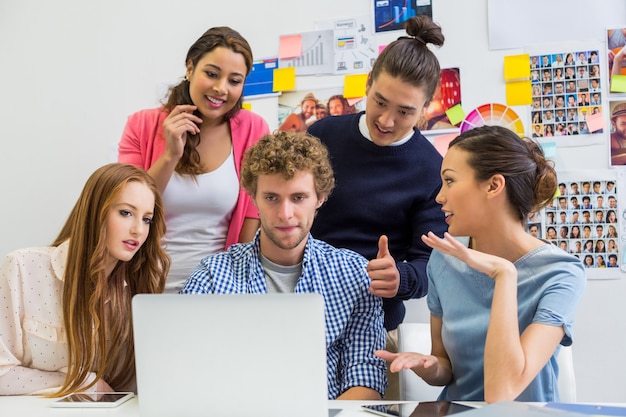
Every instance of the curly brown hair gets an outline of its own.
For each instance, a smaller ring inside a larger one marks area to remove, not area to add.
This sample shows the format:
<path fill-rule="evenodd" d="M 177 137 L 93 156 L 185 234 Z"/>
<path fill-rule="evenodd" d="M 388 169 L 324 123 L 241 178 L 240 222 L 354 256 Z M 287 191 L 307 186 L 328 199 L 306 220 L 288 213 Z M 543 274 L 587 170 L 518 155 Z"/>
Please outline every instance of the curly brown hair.
<path fill-rule="evenodd" d="M 304 132 L 288 131 L 275 131 L 274 133 L 265 135 L 254 145 L 247 150 L 244 156 L 241 174 L 241 184 L 253 198 L 256 194 L 259 175 L 281 174 L 287 180 L 292 179 L 298 171 L 307 171 L 313 174 L 315 188 L 318 198 L 325 198 L 330 194 L 335 184 L 334 175 L 326 146 L 316 137 Z"/>

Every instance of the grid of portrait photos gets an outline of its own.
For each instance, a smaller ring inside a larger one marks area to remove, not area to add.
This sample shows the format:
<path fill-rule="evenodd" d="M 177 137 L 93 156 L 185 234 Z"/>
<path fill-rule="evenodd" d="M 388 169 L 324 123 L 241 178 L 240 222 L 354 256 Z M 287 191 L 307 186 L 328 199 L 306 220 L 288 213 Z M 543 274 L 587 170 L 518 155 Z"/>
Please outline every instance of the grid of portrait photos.
<path fill-rule="evenodd" d="M 601 133 L 602 129 L 590 132 L 585 120 L 588 115 L 602 112 L 601 74 L 601 67 L 598 50 L 586 50 L 580 51 L 538 55 L 531 55 L 530 60 L 532 93 L 531 116 L 532 137 L 562 136 L 597 133 Z"/>
<path fill-rule="evenodd" d="M 542 238 L 559 247 L 565 251 L 581 259 L 585 268 L 595 270 L 614 268 L 618 271 L 621 265 L 620 252 L 618 194 L 615 179 L 594 179 L 592 180 L 577 180 L 563 181 L 559 183 L 559 191 L 555 197 L 541 213 L 533 213 L 528 220 L 528 230 L 532 235 Z M 603 276 L 595 274 L 595 277 L 603 278 Z"/>

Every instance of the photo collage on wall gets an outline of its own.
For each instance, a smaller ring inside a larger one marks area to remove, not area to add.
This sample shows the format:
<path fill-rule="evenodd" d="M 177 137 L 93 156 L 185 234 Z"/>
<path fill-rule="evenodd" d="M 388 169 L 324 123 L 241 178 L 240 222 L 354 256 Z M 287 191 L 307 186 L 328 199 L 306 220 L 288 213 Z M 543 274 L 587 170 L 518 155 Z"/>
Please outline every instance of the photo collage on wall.
<path fill-rule="evenodd" d="M 543 211 L 533 214 L 529 217 L 527 229 L 532 235 L 546 240 L 580 259 L 587 270 L 587 278 L 607 278 L 600 270 L 613 271 L 619 270 L 623 263 L 620 236 L 620 217 L 617 180 L 612 178 L 578 179 L 563 180 L 560 176 L 559 192 Z M 614 278 L 620 275 L 613 272 Z"/>
<path fill-rule="evenodd" d="M 612 84 L 609 95 L 610 101 L 607 110 L 610 116 L 609 130 L 610 134 L 610 156 L 611 166 L 622 167 L 626 165 L 626 100 L 624 96 L 624 87 L 620 88 Z M 613 81 L 613 77 L 618 75 L 622 77 L 626 76 L 626 28 L 607 29 L 607 42 L 608 82 L 610 86 Z"/>
<path fill-rule="evenodd" d="M 598 50 L 582 50 L 584 51 L 563 52 L 551 54 L 533 55 L 530 58 L 532 94 L 531 115 L 531 129 L 533 137 L 562 136 L 596 133 L 602 133 L 602 128 L 591 132 L 588 127 L 585 120 L 588 115 L 602 112 L 601 74 L 601 67 Z"/>

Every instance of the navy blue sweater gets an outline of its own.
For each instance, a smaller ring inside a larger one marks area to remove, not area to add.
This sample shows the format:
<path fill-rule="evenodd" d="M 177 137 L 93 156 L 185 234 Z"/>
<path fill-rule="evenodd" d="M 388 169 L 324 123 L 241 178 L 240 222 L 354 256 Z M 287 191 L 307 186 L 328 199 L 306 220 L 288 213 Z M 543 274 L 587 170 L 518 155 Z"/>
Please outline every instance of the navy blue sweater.
<path fill-rule="evenodd" d="M 399 146 L 379 146 L 362 136 L 358 126 L 360 114 L 327 117 L 310 125 L 309 133 L 319 138 L 329 149 L 336 180 L 336 186 L 328 200 L 319 210 L 311 231 L 314 237 L 327 242 L 336 247 L 351 249 L 369 259 L 374 259 L 377 255 L 379 237 L 384 234 L 389 237 L 389 250 L 396 261 L 400 274 L 400 287 L 396 298 L 382 300 L 385 314 L 385 329 L 394 330 L 404 320 L 405 310 L 402 300 L 424 297 L 427 292 L 426 266 L 431 250 L 421 239 L 422 234 L 432 231 L 441 237 L 447 228 L 441 206 L 434 200 L 441 186 L 440 171 L 442 158 L 429 141 L 417 130 L 409 141 Z"/>

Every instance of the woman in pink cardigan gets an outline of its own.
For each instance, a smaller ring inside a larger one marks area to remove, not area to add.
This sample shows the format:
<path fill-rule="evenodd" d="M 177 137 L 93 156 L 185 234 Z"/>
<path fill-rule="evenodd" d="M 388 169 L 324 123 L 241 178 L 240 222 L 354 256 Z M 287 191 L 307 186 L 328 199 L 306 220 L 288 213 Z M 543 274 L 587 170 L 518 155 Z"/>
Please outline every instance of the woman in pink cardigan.
<path fill-rule="evenodd" d="M 184 79 L 170 90 L 168 100 L 162 107 L 142 110 L 129 116 L 119 146 L 118 161 L 142 167 L 153 177 L 163 197 L 167 230 L 164 242 L 172 261 L 165 292 L 177 292 L 204 256 L 223 251 L 233 243 L 251 241 L 259 225 L 258 214 L 254 205 L 239 183 L 241 161 L 245 150 L 270 130 L 263 118 L 241 108 L 244 81 L 252 67 L 253 58 L 249 43 L 236 31 L 227 27 L 214 27 L 205 32 L 189 49 L 186 59 L 186 71 Z"/>

